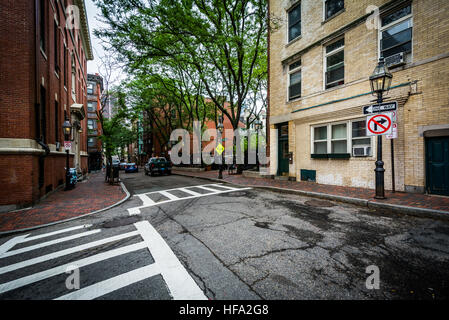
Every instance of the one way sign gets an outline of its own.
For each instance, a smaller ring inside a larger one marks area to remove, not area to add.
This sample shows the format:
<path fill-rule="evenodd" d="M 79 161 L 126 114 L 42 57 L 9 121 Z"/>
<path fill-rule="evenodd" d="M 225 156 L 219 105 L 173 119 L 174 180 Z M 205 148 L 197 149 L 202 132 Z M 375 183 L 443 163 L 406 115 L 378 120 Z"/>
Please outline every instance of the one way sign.
<path fill-rule="evenodd" d="M 371 105 L 369 106 L 364 106 L 363 109 L 363 113 L 367 115 L 367 114 L 380 113 L 386 112 L 393 111 L 397 110 L 397 105 L 398 105 L 397 101 L 393 101 L 393 102 L 384 103 Z"/>

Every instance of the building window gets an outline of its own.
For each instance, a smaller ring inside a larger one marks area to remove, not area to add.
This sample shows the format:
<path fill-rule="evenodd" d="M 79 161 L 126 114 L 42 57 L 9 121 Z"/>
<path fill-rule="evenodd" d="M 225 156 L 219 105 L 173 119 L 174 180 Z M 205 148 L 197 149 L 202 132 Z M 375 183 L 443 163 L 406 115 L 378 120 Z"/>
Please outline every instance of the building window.
<path fill-rule="evenodd" d="M 45 0 L 40 0 L 39 11 L 39 18 L 40 38 L 40 46 L 43 52 L 46 52 L 46 36 L 45 38 L 46 30 L 46 22 L 45 17 L 46 19 L 45 6 Z"/>
<path fill-rule="evenodd" d="M 54 25 L 54 57 L 55 71 L 58 75 L 59 73 L 59 31 L 57 22 L 55 20 Z"/>
<path fill-rule="evenodd" d="M 301 96 L 301 62 L 300 60 L 298 61 L 293 63 L 289 65 L 289 83 L 288 94 L 289 100 L 291 100 L 297 98 Z"/>
<path fill-rule="evenodd" d="M 55 136 L 55 142 L 58 142 L 59 140 L 59 129 L 60 131 L 59 124 L 59 105 L 57 101 L 55 101 L 55 123 L 54 121 L 55 129 L 54 128 Z"/>
<path fill-rule="evenodd" d="M 322 126 L 320 127 L 316 127 L 314 128 L 313 149 L 314 151 L 311 153 L 320 154 L 327 154 L 327 126 Z"/>
<path fill-rule="evenodd" d="M 74 96 L 76 93 L 76 69 L 74 55 L 73 53 L 71 56 L 72 75 L 72 95 Z"/>
<path fill-rule="evenodd" d="M 323 155 L 327 154 L 332 155 L 339 155 L 346 154 L 349 158 L 349 155 L 360 157 L 361 156 L 372 156 L 371 137 L 366 135 L 366 120 L 359 119 L 357 120 L 351 120 L 343 122 L 324 124 L 313 126 L 311 133 L 312 137 L 311 142 L 311 148 L 312 154 L 319 155 Z"/>
<path fill-rule="evenodd" d="M 94 147 L 96 144 L 96 138 L 92 137 L 89 137 L 88 140 L 88 147 Z"/>
<path fill-rule="evenodd" d="M 331 152 L 332 154 L 339 153 L 347 153 L 347 125 L 348 124 L 345 123 L 341 124 L 331 125 L 331 130 L 332 134 L 331 139 Z"/>
<path fill-rule="evenodd" d="M 344 84 L 344 38 L 343 38 L 325 47 L 325 64 L 326 68 L 325 75 L 325 89 L 327 89 L 340 85 Z"/>
<path fill-rule="evenodd" d="M 88 112 L 95 112 L 97 107 L 97 102 L 95 101 L 89 101 L 88 104 L 88 108 L 87 106 Z"/>
<path fill-rule="evenodd" d="M 64 87 L 67 88 L 67 63 L 68 51 L 65 45 L 64 47 L 64 58 L 63 71 L 64 83 Z"/>
<path fill-rule="evenodd" d="M 301 35 L 301 4 L 299 3 L 294 7 L 290 10 L 288 12 L 288 42 L 289 42 L 295 39 Z"/>
<path fill-rule="evenodd" d="M 94 91 L 95 83 L 91 82 L 88 82 L 87 87 L 87 93 L 91 95 L 95 94 L 94 93 Z"/>
<path fill-rule="evenodd" d="M 90 119 L 88 119 L 87 124 L 87 126 L 89 130 L 93 130 L 96 129 L 96 122 L 94 120 Z"/>
<path fill-rule="evenodd" d="M 329 19 L 330 18 L 344 9 L 344 0 L 325 0 L 325 20 Z"/>
<path fill-rule="evenodd" d="M 381 17 L 381 26 L 379 40 L 380 54 L 385 58 L 403 52 L 408 60 L 410 59 L 412 50 L 412 31 L 413 23 L 412 19 L 411 4 L 386 14 Z"/>
<path fill-rule="evenodd" d="M 371 137 L 367 136 L 366 131 L 366 120 L 361 120 L 357 121 L 352 121 L 352 152 L 353 156 L 371 156 L 372 154 L 371 141 Z M 364 148 L 363 153 L 359 153 L 356 149 Z"/>

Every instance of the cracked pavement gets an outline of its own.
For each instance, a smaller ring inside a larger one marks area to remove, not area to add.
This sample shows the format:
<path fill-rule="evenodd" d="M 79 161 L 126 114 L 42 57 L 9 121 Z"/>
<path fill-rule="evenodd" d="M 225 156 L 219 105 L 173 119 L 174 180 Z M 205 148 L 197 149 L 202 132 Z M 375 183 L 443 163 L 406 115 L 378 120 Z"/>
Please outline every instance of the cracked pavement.
<path fill-rule="evenodd" d="M 121 174 L 121 178 L 132 195 L 130 199 L 119 206 L 103 212 L 59 225 L 40 229 L 38 233 L 50 232 L 83 224 L 93 225 L 88 229 L 101 228 L 101 234 L 92 236 L 93 240 L 133 230 L 133 224 L 142 220 L 148 221 L 164 239 L 184 267 L 207 297 L 214 300 L 307 299 L 449 299 L 449 222 L 369 210 L 352 205 L 277 192 L 255 189 L 231 192 L 171 202 L 141 209 L 140 215 L 130 216 L 127 209 L 141 205 L 142 201 L 133 195 L 175 188 L 209 184 L 205 180 L 176 176 L 149 177 L 141 173 Z M 153 257 L 143 250 L 114 258 L 106 270 L 103 264 L 94 264 L 82 274 L 82 284 L 91 284 L 99 279 L 129 271 L 134 266 L 142 266 L 152 262 Z M 163 278 L 158 275 L 102 297 L 108 299 L 170 299 Z M 65 275 L 1 295 L 0 299 L 46 299 L 58 290 L 63 294 Z M 380 272 L 380 290 L 366 289 L 366 281 L 370 274 L 366 273 L 366 267 L 376 265 Z M 76 258 L 85 257 L 86 253 L 81 252 L 68 257 L 56 259 L 43 266 L 27 267 L 24 273 L 54 266 Z M 94 253 L 137 242 L 136 238 L 103 245 L 95 249 Z M 29 257 L 63 249 L 69 244 L 60 244 L 50 248 L 42 248 L 39 252 L 29 253 Z M 12 257 L 0 261 L 0 267 L 16 262 Z M 70 246 L 86 243 L 88 239 L 78 239 L 71 242 Z M 0 238 L 0 245 L 12 238 L 18 235 Z M 0 281 L 9 279 L 7 274 L 0 277 Z"/>
<path fill-rule="evenodd" d="M 209 298 L 214 299 L 449 299 L 449 222 L 426 219 L 366 209 L 352 205 L 263 190 L 253 189 L 170 203 L 142 210 L 142 217 L 149 220 L 163 237 Z M 171 185 L 181 186 L 208 183 L 204 180 L 173 176 L 148 178 L 156 184 L 162 180 L 174 181 Z M 370 274 L 366 273 L 366 268 L 372 265 L 378 266 L 380 271 L 380 290 L 370 290 L 366 288 L 366 280 Z M 123 180 L 132 190 L 134 182 Z M 160 187 L 155 186 L 152 191 Z"/>

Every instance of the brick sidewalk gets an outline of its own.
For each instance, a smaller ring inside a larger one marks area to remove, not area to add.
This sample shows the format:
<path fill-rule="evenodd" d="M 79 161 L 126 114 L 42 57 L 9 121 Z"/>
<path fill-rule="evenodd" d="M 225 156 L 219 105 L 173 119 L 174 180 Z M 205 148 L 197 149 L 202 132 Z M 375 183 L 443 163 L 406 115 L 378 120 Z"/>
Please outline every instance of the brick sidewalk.
<path fill-rule="evenodd" d="M 399 206 L 439 211 L 445 211 L 449 216 L 449 197 L 399 192 L 392 193 L 387 191 L 385 195 L 387 199 L 383 200 L 378 200 L 374 199 L 375 190 L 362 188 L 346 187 L 318 184 L 313 182 L 289 181 L 261 178 L 248 178 L 241 175 L 228 175 L 226 171 L 223 171 L 223 177 L 226 182 L 247 186 L 271 187 L 316 193 L 340 197 L 350 198 L 358 200 L 368 201 L 373 204 Z M 218 175 L 218 171 L 189 172 L 172 170 L 173 173 L 183 175 L 201 178 L 216 179 Z"/>
<path fill-rule="evenodd" d="M 82 182 L 78 182 L 75 188 L 68 191 L 60 190 L 55 192 L 30 209 L 4 213 L 0 213 L 0 233 L 30 228 L 36 227 L 81 216 L 110 206 L 122 200 L 127 196 L 120 184 L 111 185 L 104 182 L 104 173 L 95 173 L 90 175 L 87 181 Z"/>

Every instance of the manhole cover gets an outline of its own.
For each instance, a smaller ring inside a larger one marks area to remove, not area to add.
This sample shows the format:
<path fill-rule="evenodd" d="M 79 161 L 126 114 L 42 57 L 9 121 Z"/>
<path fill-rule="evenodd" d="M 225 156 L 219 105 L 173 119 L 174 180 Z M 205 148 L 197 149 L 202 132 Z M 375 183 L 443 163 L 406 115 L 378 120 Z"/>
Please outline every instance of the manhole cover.
<path fill-rule="evenodd" d="M 309 200 L 305 202 L 306 205 L 314 207 L 331 207 L 335 206 L 335 204 L 331 202 L 323 200 L 319 200 L 313 199 L 314 200 Z"/>

